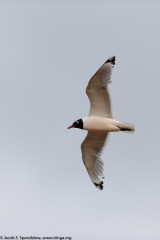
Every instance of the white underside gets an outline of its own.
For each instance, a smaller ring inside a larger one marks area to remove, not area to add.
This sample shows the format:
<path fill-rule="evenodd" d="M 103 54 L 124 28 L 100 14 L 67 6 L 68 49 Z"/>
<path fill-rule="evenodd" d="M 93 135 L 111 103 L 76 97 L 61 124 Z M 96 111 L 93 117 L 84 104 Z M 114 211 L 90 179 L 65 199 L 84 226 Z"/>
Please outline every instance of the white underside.
<path fill-rule="evenodd" d="M 121 123 L 113 119 L 102 117 L 98 117 L 88 116 L 90 117 L 86 117 L 82 119 L 83 121 L 83 128 L 84 130 L 93 131 L 100 131 L 113 132 L 120 131 L 120 129 L 121 128 L 117 127 L 121 125 Z"/>

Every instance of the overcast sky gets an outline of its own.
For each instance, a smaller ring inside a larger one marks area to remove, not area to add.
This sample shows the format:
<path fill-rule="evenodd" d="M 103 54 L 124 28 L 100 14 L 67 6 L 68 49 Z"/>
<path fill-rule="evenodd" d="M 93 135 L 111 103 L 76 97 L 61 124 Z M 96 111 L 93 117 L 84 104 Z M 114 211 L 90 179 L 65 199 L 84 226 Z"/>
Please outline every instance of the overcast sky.
<path fill-rule="evenodd" d="M 159 71 L 160 67 L 160 1 L 67 1 L 35 0 L 29 1 L 21 0 L 0 0 L 0 7 L 0 236 L 70 236 L 74 240 L 160 240 L 160 234 L 160 132 L 159 113 L 160 97 L 159 93 L 160 83 Z M 92 184 L 81 159 L 80 145 L 87 133 L 78 129 L 65 130 L 74 121 L 89 114 L 89 102 L 84 90 L 90 78 L 103 63 L 112 55 L 116 55 L 116 63 L 113 75 L 113 81 L 110 87 L 113 103 L 113 112 L 116 119 L 135 124 L 136 130 L 135 134 L 117 133 L 111 134 L 107 147 L 102 156 L 105 163 L 105 173 L 104 190 L 100 191 Z"/>

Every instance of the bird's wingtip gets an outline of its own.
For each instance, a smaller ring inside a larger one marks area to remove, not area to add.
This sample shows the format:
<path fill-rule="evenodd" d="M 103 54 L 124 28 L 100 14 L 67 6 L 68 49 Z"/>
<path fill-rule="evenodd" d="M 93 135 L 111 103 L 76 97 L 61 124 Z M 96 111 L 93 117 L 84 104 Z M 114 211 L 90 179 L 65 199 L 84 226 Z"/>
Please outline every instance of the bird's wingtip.
<path fill-rule="evenodd" d="M 106 64 L 107 63 L 111 63 L 112 65 L 116 65 L 115 64 L 116 57 L 114 56 L 110 57 L 105 63 Z"/>
<path fill-rule="evenodd" d="M 103 183 L 105 182 L 101 181 L 98 183 L 93 182 L 96 187 L 101 190 L 103 190 Z"/>

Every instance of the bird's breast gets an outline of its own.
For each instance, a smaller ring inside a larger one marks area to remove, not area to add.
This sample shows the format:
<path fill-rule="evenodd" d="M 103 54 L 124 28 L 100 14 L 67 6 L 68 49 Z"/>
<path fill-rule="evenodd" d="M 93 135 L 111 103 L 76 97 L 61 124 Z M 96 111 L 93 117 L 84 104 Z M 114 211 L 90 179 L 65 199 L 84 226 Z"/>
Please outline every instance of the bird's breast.
<path fill-rule="evenodd" d="M 82 119 L 83 121 L 83 128 L 84 130 L 93 131 L 105 131 L 110 132 L 115 131 L 119 131 L 119 129 L 117 127 L 117 121 L 113 119 L 102 117 L 95 117 L 89 116 L 91 117 L 87 117 Z"/>

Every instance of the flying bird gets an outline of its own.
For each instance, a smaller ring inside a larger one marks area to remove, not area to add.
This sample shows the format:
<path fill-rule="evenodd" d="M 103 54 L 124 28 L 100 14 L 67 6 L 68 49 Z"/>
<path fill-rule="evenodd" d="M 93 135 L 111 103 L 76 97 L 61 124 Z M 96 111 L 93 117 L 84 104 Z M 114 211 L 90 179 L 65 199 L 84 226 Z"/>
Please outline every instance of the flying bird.
<path fill-rule="evenodd" d="M 117 132 L 121 131 L 128 132 L 132 132 L 135 130 L 133 125 L 115 120 L 112 114 L 111 101 L 108 86 L 111 82 L 112 69 L 114 68 L 115 62 L 115 55 L 106 61 L 91 78 L 86 89 L 86 93 L 90 101 L 90 107 L 89 116 L 76 120 L 72 125 L 68 127 L 68 129 L 75 128 L 83 129 L 88 131 L 87 135 L 81 145 L 81 149 L 83 162 L 92 181 L 95 186 L 101 190 L 103 190 L 103 177 L 104 179 L 103 170 L 103 161 L 101 158 L 101 154 L 106 142 L 108 136 L 110 132 Z"/>

